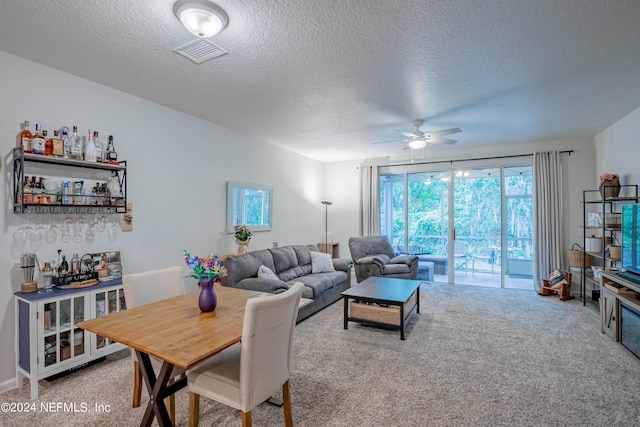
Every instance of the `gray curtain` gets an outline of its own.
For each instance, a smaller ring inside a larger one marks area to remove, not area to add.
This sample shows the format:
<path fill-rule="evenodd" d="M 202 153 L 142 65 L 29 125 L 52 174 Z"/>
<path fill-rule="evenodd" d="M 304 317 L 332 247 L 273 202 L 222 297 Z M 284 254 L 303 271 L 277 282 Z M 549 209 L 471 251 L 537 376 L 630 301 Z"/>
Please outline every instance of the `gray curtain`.
<path fill-rule="evenodd" d="M 380 235 L 381 231 L 380 222 L 380 195 L 379 172 L 379 166 L 388 164 L 388 158 L 384 158 L 379 158 L 369 159 L 363 162 L 360 167 L 361 177 L 360 207 L 359 214 L 359 230 L 360 236 Z"/>
<path fill-rule="evenodd" d="M 534 248 L 536 256 L 534 258 L 534 286 L 537 291 L 542 290 L 542 280 L 548 277 L 550 271 L 563 266 L 562 197 L 562 179 L 560 154 L 557 150 L 550 152 L 544 152 L 534 153 L 533 158 L 534 202 Z"/>

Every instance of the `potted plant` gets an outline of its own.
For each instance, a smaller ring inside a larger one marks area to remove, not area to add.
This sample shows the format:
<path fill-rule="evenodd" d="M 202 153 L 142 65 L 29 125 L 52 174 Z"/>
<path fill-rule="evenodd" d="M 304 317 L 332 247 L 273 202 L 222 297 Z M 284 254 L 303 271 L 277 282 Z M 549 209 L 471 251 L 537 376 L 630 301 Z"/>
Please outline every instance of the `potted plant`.
<path fill-rule="evenodd" d="M 620 190 L 620 186 L 619 175 L 610 173 L 606 173 L 599 176 L 600 184 L 599 188 L 601 195 L 604 199 L 615 197 L 618 197 Z"/>
<path fill-rule="evenodd" d="M 238 254 L 248 253 L 248 245 L 253 234 L 249 227 L 239 224 L 234 227 L 234 234 L 235 240 L 238 245 Z"/>

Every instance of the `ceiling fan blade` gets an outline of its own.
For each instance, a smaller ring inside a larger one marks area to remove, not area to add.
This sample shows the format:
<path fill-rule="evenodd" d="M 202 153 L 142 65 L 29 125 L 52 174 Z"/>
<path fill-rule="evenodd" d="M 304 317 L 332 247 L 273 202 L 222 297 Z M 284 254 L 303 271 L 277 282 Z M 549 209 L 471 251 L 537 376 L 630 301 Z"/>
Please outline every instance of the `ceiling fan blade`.
<path fill-rule="evenodd" d="M 398 132 L 407 137 L 412 138 L 419 138 L 423 136 L 417 132 L 408 132 L 400 130 L 398 130 Z"/>
<path fill-rule="evenodd" d="M 381 144 L 385 143 L 400 142 L 404 142 L 407 140 L 399 139 L 396 139 L 392 140 L 382 141 L 372 142 L 372 144 Z"/>
<path fill-rule="evenodd" d="M 451 145 L 456 143 L 459 141 L 453 139 L 438 137 L 433 137 L 427 140 L 427 142 L 433 144 L 444 144 Z"/>
<path fill-rule="evenodd" d="M 456 133 L 462 132 L 463 131 L 459 128 L 449 128 L 451 129 L 447 129 L 431 132 L 430 131 L 429 135 L 435 136 L 455 134 Z"/>

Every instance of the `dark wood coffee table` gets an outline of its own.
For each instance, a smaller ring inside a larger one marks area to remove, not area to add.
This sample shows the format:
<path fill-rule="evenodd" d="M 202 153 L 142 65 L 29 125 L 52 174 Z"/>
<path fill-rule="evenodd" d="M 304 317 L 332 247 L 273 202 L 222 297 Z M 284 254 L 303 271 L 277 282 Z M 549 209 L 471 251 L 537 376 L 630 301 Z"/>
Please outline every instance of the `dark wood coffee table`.
<path fill-rule="evenodd" d="M 400 330 L 401 340 L 405 340 L 405 328 L 407 320 L 415 308 L 419 314 L 419 299 L 420 294 L 419 287 L 422 282 L 418 280 L 409 280 L 392 278 L 370 277 L 342 293 L 344 304 L 344 329 L 348 329 L 348 322 L 351 321 Z"/>

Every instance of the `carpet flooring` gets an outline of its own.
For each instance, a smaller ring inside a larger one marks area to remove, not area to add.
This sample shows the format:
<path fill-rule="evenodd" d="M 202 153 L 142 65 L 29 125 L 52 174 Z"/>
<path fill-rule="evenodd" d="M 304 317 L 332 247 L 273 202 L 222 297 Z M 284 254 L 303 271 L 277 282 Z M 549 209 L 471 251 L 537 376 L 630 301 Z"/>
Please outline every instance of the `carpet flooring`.
<path fill-rule="evenodd" d="M 412 315 L 406 341 L 400 341 L 398 332 L 350 323 L 348 331 L 342 328 L 342 302 L 336 303 L 299 324 L 295 330 L 291 384 L 294 424 L 300 426 L 640 426 L 640 360 L 599 332 L 599 314 L 575 300 L 561 303 L 556 297 L 540 297 L 532 291 L 424 283 L 421 288 L 421 313 Z M 107 361 L 51 382 L 41 381 L 37 411 L 26 413 L 0 413 L 0 426 L 134 426 L 139 424 L 144 411 L 145 397 L 141 408 L 131 408 L 132 366 L 128 350 L 109 357 Z M 201 399 L 201 426 L 241 426 L 239 412 L 214 402 Z M 264 403 L 252 411 L 255 426 L 284 426 L 282 409 Z M 176 395 L 177 425 L 188 426 L 188 394 L 183 390 Z M 45 412 L 39 406 L 59 402 L 87 405 L 87 412 Z M 29 402 L 29 386 L 0 394 L 0 402 Z M 108 408 L 108 412 L 95 412 L 95 404 Z"/>

